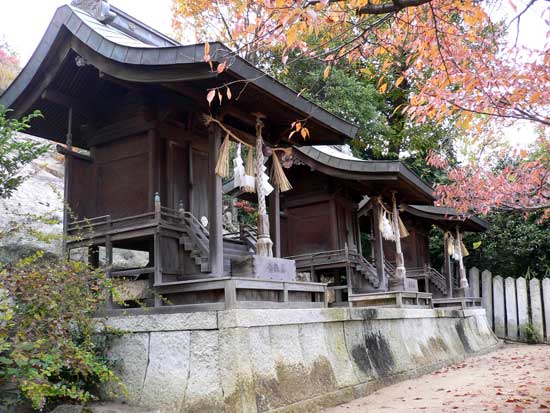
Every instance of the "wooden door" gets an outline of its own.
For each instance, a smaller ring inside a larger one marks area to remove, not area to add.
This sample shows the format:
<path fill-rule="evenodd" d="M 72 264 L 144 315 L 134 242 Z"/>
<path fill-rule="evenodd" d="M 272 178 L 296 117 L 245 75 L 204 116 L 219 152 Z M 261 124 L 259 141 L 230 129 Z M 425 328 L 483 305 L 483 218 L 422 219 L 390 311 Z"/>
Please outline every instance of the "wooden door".
<path fill-rule="evenodd" d="M 188 144 L 183 144 L 171 141 L 169 147 L 169 168 L 168 173 L 170 185 L 170 200 L 169 198 L 170 207 L 174 209 L 178 209 L 180 201 L 183 201 L 184 210 L 189 210 L 190 206 L 189 186 L 190 178 L 190 165 L 189 148 Z"/>
<path fill-rule="evenodd" d="M 191 183 L 191 212 L 199 220 L 204 216 L 208 218 L 209 214 L 208 195 L 208 154 L 200 151 L 192 150 L 192 165 L 191 172 L 192 170 Z"/>

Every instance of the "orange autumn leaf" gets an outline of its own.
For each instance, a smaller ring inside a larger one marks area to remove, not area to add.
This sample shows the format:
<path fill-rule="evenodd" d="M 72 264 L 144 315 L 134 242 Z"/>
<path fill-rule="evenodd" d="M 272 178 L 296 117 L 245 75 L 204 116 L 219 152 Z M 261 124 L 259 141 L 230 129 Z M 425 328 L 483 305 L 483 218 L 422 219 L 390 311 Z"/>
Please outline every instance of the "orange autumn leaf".
<path fill-rule="evenodd" d="M 214 89 L 213 89 L 209 91 L 206 98 L 209 104 L 210 106 L 216 94 L 216 90 Z"/>

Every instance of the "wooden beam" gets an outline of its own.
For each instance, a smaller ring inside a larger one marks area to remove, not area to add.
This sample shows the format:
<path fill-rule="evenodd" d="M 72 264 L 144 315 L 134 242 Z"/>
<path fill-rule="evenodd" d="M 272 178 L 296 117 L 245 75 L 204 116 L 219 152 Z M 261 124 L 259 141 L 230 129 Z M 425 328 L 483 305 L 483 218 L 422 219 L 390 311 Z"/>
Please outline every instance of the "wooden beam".
<path fill-rule="evenodd" d="M 42 92 L 41 98 L 65 107 L 67 108 L 71 108 L 80 114 L 85 116 L 89 119 L 93 119 L 94 115 L 93 107 L 89 104 L 81 99 L 82 98 L 77 99 L 67 95 L 53 88 L 49 87 Z"/>
<path fill-rule="evenodd" d="M 127 136 L 136 135 L 150 130 L 154 128 L 156 124 L 152 121 L 149 121 L 140 116 L 138 116 L 106 126 L 96 131 L 94 136 L 89 141 L 89 146 L 91 147 L 110 142 Z"/>
<path fill-rule="evenodd" d="M 92 156 L 88 155 L 82 154 L 73 150 L 71 150 L 64 146 L 58 144 L 57 146 L 56 144 L 56 151 L 61 154 L 67 156 L 68 156 L 89 162 L 93 162 L 94 160 Z"/>
<path fill-rule="evenodd" d="M 221 145 L 222 137 L 221 129 L 216 124 L 212 123 L 208 130 L 209 152 L 208 165 L 209 166 L 208 175 L 209 209 L 209 236 L 210 266 L 212 275 L 219 276 L 223 276 L 223 235 L 222 216 L 223 212 L 222 197 L 223 193 L 222 188 L 222 179 L 215 172 L 216 165 L 219 155 L 219 149 Z"/>

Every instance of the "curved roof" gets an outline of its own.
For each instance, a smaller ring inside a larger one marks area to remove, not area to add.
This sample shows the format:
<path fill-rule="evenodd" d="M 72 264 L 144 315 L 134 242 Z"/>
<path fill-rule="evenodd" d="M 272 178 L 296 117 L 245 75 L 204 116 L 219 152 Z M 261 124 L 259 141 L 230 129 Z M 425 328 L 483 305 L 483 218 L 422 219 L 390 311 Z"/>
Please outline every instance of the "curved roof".
<path fill-rule="evenodd" d="M 66 5 L 58 8 L 42 40 L 24 69 L 0 98 L 0 104 L 9 107 L 15 107 L 15 115 L 20 115 L 31 109 L 28 104 L 18 107 L 24 95 L 35 93 L 33 83 L 40 69 L 44 69 L 45 65 L 52 65 L 66 57 L 71 49 L 106 74 L 115 78 L 133 82 L 152 83 L 185 81 L 217 78 L 219 74 L 211 71 L 203 59 L 205 44 L 183 46 L 132 18 L 116 8 L 111 8 L 117 15 L 115 19 L 108 23 L 103 23 L 80 9 Z M 209 47 L 213 62 L 231 61 L 226 73 L 238 79 L 245 79 L 274 98 L 281 105 L 296 112 L 334 133 L 332 140 L 336 143 L 355 136 L 358 127 L 332 114 L 311 102 L 233 53 L 230 49 L 220 43 L 212 43 Z M 62 52 L 58 46 L 60 41 L 67 33 L 72 34 L 68 50 Z M 41 79 L 41 86 L 47 85 L 47 79 Z M 39 89 L 37 97 L 43 91 Z"/>
<path fill-rule="evenodd" d="M 396 160 L 363 160 L 345 154 L 341 157 L 318 146 L 295 148 L 299 159 L 311 167 L 328 175 L 344 179 L 375 183 L 378 189 L 387 191 L 396 190 L 408 199 L 408 202 L 418 202 L 431 203 L 435 200 L 433 188 L 425 182 L 400 161 Z"/>
<path fill-rule="evenodd" d="M 405 211 L 415 216 L 433 221 L 445 222 L 449 227 L 455 223 L 459 223 L 462 229 L 466 231 L 477 232 L 481 232 L 486 231 L 489 227 L 488 222 L 473 215 L 467 215 L 461 214 L 453 208 L 435 206 L 419 205 L 405 205 Z"/>

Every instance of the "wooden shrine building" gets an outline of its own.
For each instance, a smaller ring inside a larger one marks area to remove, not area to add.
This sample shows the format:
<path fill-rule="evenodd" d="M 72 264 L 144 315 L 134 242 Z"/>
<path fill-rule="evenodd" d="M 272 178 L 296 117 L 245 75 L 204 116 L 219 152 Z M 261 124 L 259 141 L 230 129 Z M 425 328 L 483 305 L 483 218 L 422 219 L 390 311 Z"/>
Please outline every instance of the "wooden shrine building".
<path fill-rule="evenodd" d="M 433 209 L 433 190 L 399 161 L 365 161 L 328 152 L 312 145 L 340 145 L 354 137 L 358 127 L 325 111 L 239 57 L 221 43 L 182 45 L 101 0 L 73 0 L 72 6 L 60 6 L 29 63 L 0 98 L 0 104 L 10 108 L 15 118 L 39 109 L 44 118 L 34 120 L 27 133 L 59 143 L 58 151 L 65 155 L 65 253 L 85 250 L 91 266 L 103 266 L 119 287 L 126 311 L 140 312 L 142 304 L 158 307 L 157 311 L 194 311 L 233 308 L 302 308 L 332 305 L 372 305 L 386 304 L 431 306 L 432 294 L 442 300 L 465 294 L 468 281 L 447 262 L 442 273 L 429 266 L 427 229 L 434 223 L 460 239 L 460 230 L 481 230 L 484 226 L 474 218 L 463 219 L 447 211 Z M 222 172 L 230 139 L 255 152 L 255 187 L 260 213 L 258 231 L 244 231 L 236 235 L 224 230 Z M 264 153 L 274 164 L 277 150 L 292 154 L 292 166 L 284 171 L 294 189 L 280 194 L 276 187 L 269 197 L 269 208 L 265 206 Z M 144 257 L 141 264 L 123 268 L 116 263 L 117 251 L 136 251 Z M 289 140 L 292 122 L 303 119 L 311 137 L 307 140 Z M 391 241 L 383 239 L 379 220 L 401 216 L 384 227 L 387 233 L 399 234 Z M 458 291 L 452 283 L 453 272 L 461 275 Z M 112 303 L 112 312 L 120 312 L 119 303 Z M 410 233 L 401 239 L 400 226 Z M 221 63 L 227 67 L 219 73 L 215 68 Z M 367 239 L 370 251 L 361 250 Z M 209 54 L 212 65 L 204 61 Z"/>
<path fill-rule="evenodd" d="M 432 188 L 399 161 L 375 161 L 361 160 L 332 147 L 301 147 L 294 150 L 294 165 L 288 175 L 294 188 L 280 196 L 282 255 L 295 260 L 298 271 L 307 274 L 308 280 L 329 283 L 331 305 L 347 305 L 350 298 L 367 296 L 371 299 L 388 296 L 396 270 L 397 256 L 396 242 L 384 239 L 380 227 L 381 208 L 392 214 L 392 197 L 396 199 L 400 217 L 409 235 L 400 239 L 400 247 L 407 278 L 412 286 L 402 298 L 408 302 L 421 300 L 427 305 L 433 294 L 436 305 L 471 305 L 479 303 L 467 293 L 467 283 L 460 288 L 460 271 L 450 258 L 447 249 L 444 269 L 439 270 L 430 266 L 429 251 L 429 231 L 434 224 L 447 234 L 466 231 L 477 232 L 487 230 L 486 222 L 476 217 L 463 217 L 450 208 L 433 207 L 435 199 Z M 395 303 L 392 295 L 390 302 Z"/>
<path fill-rule="evenodd" d="M 44 117 L 34 121 L 27 133 L 60 143 L 58 150 L 65 155 L 65 201 L 68 206 L 64 221 L 68 252 L 81 247 L 89 249 L 89 262 L 96 266 L 104 264 L 112 277 L 120 280 L 129 290 L 124 294 L 128 305 L 141 300 L 149 305 L 187 310 L 257 307 L 325 306 L 326 284 L 298 281 L 293 278 L 265 279 L 250 277 L 232 277 L 231 260 L 250 255 L 250 246 L 240 239 L 224 239 L 222 216 L 222 179 L 215 172 L 223 137 L 230 133 L 251 146 L 258 142 L 270 147 L 290 147 L 288 139 L 291 123 L 305 118 L 312 138 L 301 144 L 339 144 L 354 137 L 357 127 L 325 111 L 237 56 L 220 43 L 184 46 L 103 1 L 75 1 L 72 5 L 60 6 L 28 64 L 0 98 L 0 104 L 10 108 L 12 116 L 19 117 L 38 109 Z M 118 249 L 142 251 L 147 255 L 146 263 L 138 268 L 115 268 L 112 255 Z M 217 94 L 210 107 L 206 94 L 213 90 Z M 228 69 L 217 74 L 216 66 L 225 61 Z M 227 84 L 237 98 L 228 99 Z M 204 60 L 205 54 L 211 55 L 212 67 Z M 205 124 L 204 115 L 209 115 L 209 126 Z"/>

